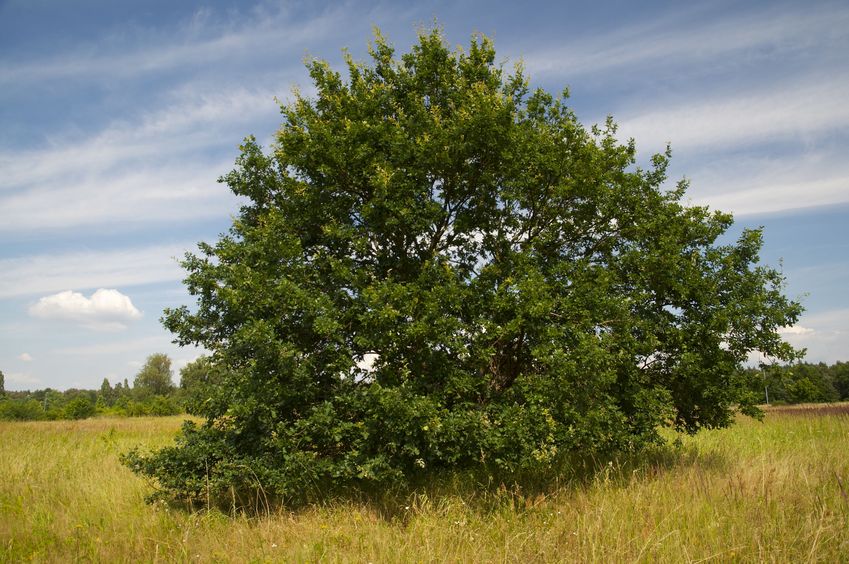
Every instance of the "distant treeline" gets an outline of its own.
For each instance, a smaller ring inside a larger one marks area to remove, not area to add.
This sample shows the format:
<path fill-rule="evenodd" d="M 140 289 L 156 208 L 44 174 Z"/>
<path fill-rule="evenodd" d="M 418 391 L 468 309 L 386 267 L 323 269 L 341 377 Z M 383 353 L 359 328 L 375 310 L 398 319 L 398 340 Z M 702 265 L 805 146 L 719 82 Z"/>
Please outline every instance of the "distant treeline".
<path fill-rule="evenodd" d="M 745 369 L 744 372 L 751 391 L 759 396 L 764 403 L 783 404 L 849 401 L 849 362 L 838 362 L 830 366 L 823 363 L 800 363 L 788 365 L 779 365 Z"/>
<path fill-rule="evenodd" d="M 118 416 L 158 416 L 173 415 L 183 412 L 196 413 L 199 406 L 211 397 L 211 389 L 221 381 L 221 373 L 212 366 L 207 357 L 201 357 L 180 370 L 180 386 L 174 386 L 170 358 L 164 354 L 158 353 L 150 356 L 134 379 L 132 387 L 126 379 L 113 385 L 105 377 L 99 390 L 70 389 L 63 392 L 51 389 L 31 391 L 4 391 L 2 372 L 0 372 L 0 420 L 37 420 L 82 419 L 97 415 Z M 743 374 L 751 392 L 759 397 L 763 403 L 782 404 L 849 401 L 849 362 L 838 362 L 832 365 L 805 363 L 744 369 Z"/>
<path fill-rule="evenodd" d="M 99 390 L 70 389 L 63 392 L 48 388 L 34 391 L 4 391 L 3 379 L 0 371 L 0 420 L 40 420 L 83 419 L 97 415 L 116 416 L 165 416 L 194 411 L 194 407 L 206 399 L 207 391 L 214 382 L 215 377 L 207 357 L 202 357 L 180 370 L 181 380 L 180 386 L 174 385 L 170 358 L 164 354 L 158 353 L 149 356 L 145 364 L 135 377 L 132 386 L 126 379 L 113 385 L 105 377 Z"/>

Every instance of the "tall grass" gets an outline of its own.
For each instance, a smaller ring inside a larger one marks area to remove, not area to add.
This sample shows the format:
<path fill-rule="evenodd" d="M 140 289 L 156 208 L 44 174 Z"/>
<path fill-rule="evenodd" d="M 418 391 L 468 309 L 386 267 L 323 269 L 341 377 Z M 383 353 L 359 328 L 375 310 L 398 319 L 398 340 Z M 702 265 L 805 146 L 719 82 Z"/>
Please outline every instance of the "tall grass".
<path fill-rule="evenodd" d="M 103 419 L 68 422 L 0 423 L 0 561 L 208 562 L 213 561 L 361 562 L 504 561 L 712 561 L 849 562 L 849 416 L 838 411 L 825 416 L 816 411 L 801 413 L 770 412 L 763 423 L 742 418 L 735 427 L 681 438 L 681 446 L 634 459 L 606 462 L 595 474 L 527 487 L 494 485 L 488 488 L 465 483 L 462 476 L 441 479 L 427 487 L 369 498 L 340 500 L 295 511 L 267 507 L 258 515 L 228 515 L 218 510 L 189 512 L 143 501 L 150 488 L 118 463 L 118 454 L 139 444 L 153 448 L 171 442 L 181 418 Z"/>

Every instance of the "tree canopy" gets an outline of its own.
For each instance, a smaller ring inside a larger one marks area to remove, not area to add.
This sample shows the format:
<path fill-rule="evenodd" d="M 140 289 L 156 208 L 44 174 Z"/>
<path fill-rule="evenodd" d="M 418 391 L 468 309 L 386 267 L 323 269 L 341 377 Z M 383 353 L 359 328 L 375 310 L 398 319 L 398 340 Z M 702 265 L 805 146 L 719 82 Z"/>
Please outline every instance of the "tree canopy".
<path fill-rule="evenodd" d="M 180 389 L 184 405 L 189 414 L 204 415 L 204 403 L 208 401 L 217 393 L 217 387 L 223 383 L 223 377 L 220 367 L 215 365 L 208 356 L 201 356 L 194 361 L 187 364 L 180 372 Z"/>
<path fill-rule="evenodd" d="M 134 388 L 143 394 L 145 393 L 155 395 L 167 395 L 173 388 L 171 360 L 165 353 L 155 353 L 148 356 L 144 365 L 137 374 L 134 381 Z"/>
<path fill-rule="evenodd" d="M 667 424 L 688 432 L 730 424 L 734 411 L 757 412 L 738 367 L 754 349 L 786 361 L 798 354 L 778 336 L 778 328 L 795 323 L 801 306 L 783 296 L 783 275 L 757 262 L 762 233 L 746 229 L 735 243 L 718 243 L 732 224 L 731 215 L 683 203 L 687 182 L 665 185 L 670 152 L 653 156 L 647 169 L 637 166 L 635 144 L 618 142 L 613 121 L 586 129 L 560 96 L 532 89 L 518 65 L 511 73 L 498 63 L 490 39 L 474 36 L 467 50 L 450 48 L 439 30 L 422 32 L 410 52 L 399 56 L 379 33 L 371 46 L 369 64 L 348 56 L 346 78 L 319 59 L 307 64 L 317 94 L 282 106 L 284 121 L 269 152 L 249 137 L 225 182 L 244 202 L 228 234 L 185 257 L 186 285 L 198 305 L 165 311 L 164 323 L 181 345 L 197 344 L 212 352 L 211 362 L 225 369 L 222 383 L 200 409 L 207 421 L 186 426 L 176 446 L 148 455 L 130 453 L 126 462 L 176 496 L 196 497 L 256 485 L 285 496 L 310 496 L 328 484 L 395 483 L 432 468 L 484 467 L 509 472 L 551 466 L 563 456 L 629 451 L 659 440 L 658 428 Z"/>

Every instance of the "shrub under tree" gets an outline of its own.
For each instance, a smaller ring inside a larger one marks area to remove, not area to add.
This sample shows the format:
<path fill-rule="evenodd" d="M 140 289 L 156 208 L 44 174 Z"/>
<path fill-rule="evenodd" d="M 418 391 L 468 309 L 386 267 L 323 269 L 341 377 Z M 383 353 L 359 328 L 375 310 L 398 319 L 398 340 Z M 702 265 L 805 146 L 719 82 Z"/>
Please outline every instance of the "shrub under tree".
<path fill-rule="evenodd" d="M 375 38 L 369 64 L 347 60 L 347 79 L 320 60 L 307 65 L 317 93 L 313 99 L 299 95 L 283 108 L 284 122 L 269 153 L 248 137 L 233 171 L 222 179 L 244 203 L 228 234 L 185 257 L 186 283 L 198 306 L 167 310 L 163 322 L 181 345 L 197 344 L 212 352 L 225 380 L 199 409 L 206 422 L 185 425 L 176 445 L 150 454 L 130 453 L 125 461 L 137 472 L 155 479 L 166 494 L 194 499 L 258 486 L 289 499 L 317 497 L 326 486 L 393 485 L 432 469 L 476 468 L 507 473 L 549 468 L 566 456 L 589 456 L 632 450 L 659 441 L 658 428 L 667 424 L 688 432 L 731 424 L 735 410 L 757 413 L 738 367 L 753 349 L 786 361 L 797 355 L 776 330 L 797 321 L 800 305 L 783 297 L 783 275 L 758 263 L 761 232 L 746 229 L 735 243 L 717 243 L 733 222 L 731 215 L 683 203 L 687 183 L 665 188 L 668 153 L 653 156 L 648 169 L 635 166 L 635 144 L 617 142 L 613 121 L 587 130 L 559 96 L 530 88 L 519 67 L 511 75 L 496 63 L 491 41 L 475 37 L 466 51 L 449 49 L 439 31 L 431 31 L 400 59 L 382 37 Z"/>

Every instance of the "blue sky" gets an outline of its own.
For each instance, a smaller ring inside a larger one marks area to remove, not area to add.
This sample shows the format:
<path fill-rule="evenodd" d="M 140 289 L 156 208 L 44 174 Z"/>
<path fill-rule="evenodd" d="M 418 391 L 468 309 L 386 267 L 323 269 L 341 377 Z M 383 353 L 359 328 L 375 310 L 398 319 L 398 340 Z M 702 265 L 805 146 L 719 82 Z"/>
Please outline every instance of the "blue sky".
<path fill-rule="evenodd" d="M 808 348 L 810 361 L 849 360 L 849 102 L 849 4 L 838 2 L 527 2 L 519 3 L 461 2 L 377 3 L 148 1 L 144 2 L 0 0 L 0 364 L 8 389 L 98 387 L 103 378 L 131 381 L 148 354 L 166 351 L 179 367 L 196 357 L 199 351 L 177 348 L 158 321 L 163 308 L 191 302 L 174 258 L 226 230 L 238 203 L 215 179 L 232 167 L 240 140 L 252 133 L 267 146 L 280 122 L 278 100 L 287 100 L 294 86 L 308 94 L 312 89 L 302 61 L 318 56 L 341 68 L 343 46 L 362 59 L 375 24 L 402 53 L 414 42 L 417 28 L 439 22 L 451 44 L 465 45 L 474 31 L 493 36 L 500 62 L 523 61 L 533 85 L 557 92 L 568 85 L 574 110 L 586 125 L 614 116 L 623 139 L 635 137 L 641 160 L 672 143 L 671 181 L 685 177 L 691 180 L 690 201 L 735 213 L 734 234 L 744 227 L 765 226 L 764 263 L 783 266 L 790 297 L 800 297 L 808 310 L 796 326 L 785 330 L 788 341 Z"/>

